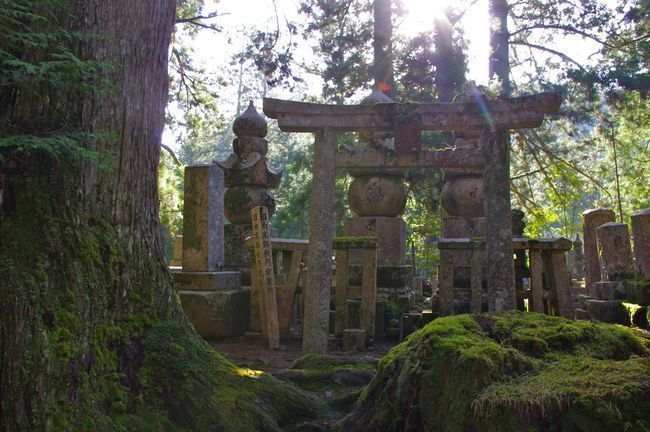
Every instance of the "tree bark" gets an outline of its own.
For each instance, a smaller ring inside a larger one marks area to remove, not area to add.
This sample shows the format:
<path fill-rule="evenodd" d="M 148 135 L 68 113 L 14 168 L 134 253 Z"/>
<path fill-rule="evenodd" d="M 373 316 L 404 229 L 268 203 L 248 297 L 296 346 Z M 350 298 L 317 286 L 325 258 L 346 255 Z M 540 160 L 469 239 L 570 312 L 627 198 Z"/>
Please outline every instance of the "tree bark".
<path fill-rule="evenodd" d="M 438 94 L 438 101 L 443 102 L 449 102 L 453 101 L 454 95 L 454 85 L 455 81 L 454 76 L 455 72 L 453 54 L 453 28 L 449 20 L 449 9 L 445 10 L 445 17 L 436 17 L 435 21 L 436 39 L 436 72 L 435 81 Z"/>

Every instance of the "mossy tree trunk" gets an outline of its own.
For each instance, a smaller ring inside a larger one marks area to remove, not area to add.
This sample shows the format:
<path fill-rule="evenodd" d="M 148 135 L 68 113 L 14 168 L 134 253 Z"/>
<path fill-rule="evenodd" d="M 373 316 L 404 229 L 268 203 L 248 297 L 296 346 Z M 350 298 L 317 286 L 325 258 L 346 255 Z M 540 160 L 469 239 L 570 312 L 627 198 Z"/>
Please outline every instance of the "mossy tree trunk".
<path fill-rule="evenodd" d="M 53 157 L 50 153 L 39 150 L 17 154 L 5 148 L 0 159 L 1 203 L 0 226 L 0 429 L 13 431 L 50 429 L 81 430 L 83 425 L 66 423 L 72 418 L 91 418 L 94 411 L 120 410 L 124 388 L 133 390 L 137 378 L 134 374 L 141 357 L 135 344 L 143 328 L 158 319 L 184 318 L 164 262 L 161 240 L 158 230 L 157 172 L 167 93 L 167 63 L 169 42 L 174 22 L 175 0 L 126 1 L 76 1 L 70 2 L 70 13 L 61 18 L 63 28 L 91 35 L 76 42 L 72 49 L 81 59 L 111 62 L 101 74 L 109 83 L 106 88 L 89 91 L 52 86 L 29 92 L 15 88 L 1 88 L 2 100 L 11 102 L 0 107 L 0 120 L 29 136 L 46 136 L 57 130 L 77 128 L 86 134 L 83 147 L 98 154 L 103 163 L 71 157 Z"/>

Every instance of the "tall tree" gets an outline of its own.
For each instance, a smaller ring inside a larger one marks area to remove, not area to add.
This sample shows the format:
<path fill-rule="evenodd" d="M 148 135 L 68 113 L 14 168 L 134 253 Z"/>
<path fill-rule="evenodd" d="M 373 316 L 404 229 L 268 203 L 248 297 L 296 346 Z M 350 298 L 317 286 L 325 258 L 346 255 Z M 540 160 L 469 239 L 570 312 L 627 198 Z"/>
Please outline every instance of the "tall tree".
<path fill-rule="evenodd" d="M 380 89 L 388 96 L 392 98 L 395 86 L 393 74 L 392 29 L 392 0 L 374 0 L 373 7 L 374 19 L 373 46 L 374 54 L 373 73 L 375 84 Z"/>
<path fill-rule="evenodd" d="M 507 22 L 508 18 L 508 4 L 507 0 L 490 0 L 489 4 L 490 24 L 490 45 L 491 49 L 489 61 L 489 73 L 490 79 L 497 78 L 500 82 L 501 93 L 505 95 L 510 95 L 511 91 L 510 74 L 509 37 Z"/>
<path fill-rule="evenodd" d="M 185 319 L 164 261 L 158 225 L 157 172 L 167 90 L 168 47 L 174 19 L 175 0 L 126 1 L 13 0 L 0 7 L 0 22 L 7 35 L 0 42 L 0 212 L 0 431 L 64 430 L 170 430 L 177 426 L 191 430 L 254 430 L 263 424 L 272 428 L 292 420 L 297 402 L 311 413 L 316 405 L 268 376 L 252 381 L 244 371 L 230 364 L 199 339 Z M 283 403 L 270 409 L 274 397 Z"/>

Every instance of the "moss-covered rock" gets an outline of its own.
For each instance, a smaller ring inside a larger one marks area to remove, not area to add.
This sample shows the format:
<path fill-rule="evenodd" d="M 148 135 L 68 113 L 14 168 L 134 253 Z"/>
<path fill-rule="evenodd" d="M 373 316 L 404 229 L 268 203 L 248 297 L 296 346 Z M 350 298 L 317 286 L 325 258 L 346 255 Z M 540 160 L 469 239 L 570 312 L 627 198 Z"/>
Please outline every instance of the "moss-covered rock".
<path fill-rule="evenodd" d="M 362 395 L 356 409 L 339 424 L 342 430 L 421 431 L 548 431 L 552 430 L 577 431 L 650 430 L 650 360 L 647 340 L 620 326 L 574 321 L 532 313 L 510 312 L 502 314 L 461 315 L 437 319 L 410 336 L 404 343 L 394 347 L 380 363 L 378 373 Z"/>

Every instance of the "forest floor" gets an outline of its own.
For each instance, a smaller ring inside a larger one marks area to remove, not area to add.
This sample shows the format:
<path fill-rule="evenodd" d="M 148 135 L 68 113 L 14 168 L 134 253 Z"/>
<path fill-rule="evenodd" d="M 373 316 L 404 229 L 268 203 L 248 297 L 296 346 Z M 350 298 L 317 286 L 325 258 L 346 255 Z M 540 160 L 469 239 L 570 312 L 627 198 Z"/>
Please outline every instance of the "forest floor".
<path fill-rule="evenodd" d="M 377 369 L 378 362 L 398 341 L 383 341 L 363 352 L 345 352 L 331 339 L 327 355 L 311 355 L 303 356 L 300 337 L 291 337 L 282 339 L 280 348 L 272 351 L 259 336 L 246 335 L 238 338 L 232 338 L 210 343 L 216 350 L 229 360 L 239 366 L 270 373 L 279 379 L 287 381 L 306 391 L 326 404 L 331 409 L 321 419 L 294 425 L 288 430 L 292 432 L 327 431 L 338 421 L 351 411 L 362 390 L 369 384 Z"/>

